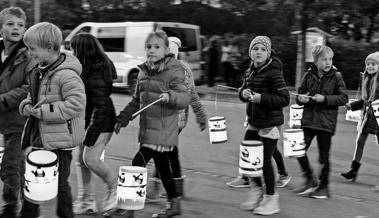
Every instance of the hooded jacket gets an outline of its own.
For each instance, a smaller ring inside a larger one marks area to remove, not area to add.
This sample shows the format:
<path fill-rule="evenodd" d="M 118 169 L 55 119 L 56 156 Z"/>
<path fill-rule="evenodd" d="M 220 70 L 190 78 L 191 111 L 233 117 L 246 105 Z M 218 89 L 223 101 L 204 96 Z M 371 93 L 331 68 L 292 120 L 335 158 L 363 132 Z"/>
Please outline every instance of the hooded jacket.
<path fill-rule="evenodd" d="M 117 118 L 118 122 L 124 126 L 131 120 L 135 118 L 132 116 L 135 112 L 158 99 L 162 93 L 169 93 L 169 103 L 158 102 L 145 110 L 140 114 L 140 119 L 139 142 L 143 144 L 151 144 L 161 146 L 178 146 L 178 114 L 179 110 L 184 109 L 191 103 L 191 97 L 184 82 L 185 76 L 183 65 L 171 55 L 165 57 L 164 61 L 166 67 L 162 71 L 158 72 L 149 69 L 145 63 L 138 66 L 141 70 L 138 76 L 137 86 L 132 101 L 122 110 Z"/>
<path fill-rule="evenodd" d="M 21 101 L 26 98 L 28 90 L 27 76 L 29 71 L 34 67 L 34 63 L 28 55 L 27 48 L 21 40 L 3 63 L 0 62 L 0 129 L 0 133 L 5 134 L 16 132 L 22 132 L 26 119 L 18 113 L 18 107 Z M 4 44 L 2 40 L 0 40 L 0 54 L 4 49 Z"/>
<path fill-rule="evenodd" d="M 38 66 L 34 67 L 30 75 L 30 87 L 28 97 L 20 103 L 19 110 L 22 115 L 27 116 L 23 111 L 25 105 L 30 104 L 34 105 L 44 99 L 46 101 L 39 107 L 41 114 L 41 119 L 38 120 L 38 128 L 43 147 L 48 150 L 73 148 L 81 144 L 84 138 L 84 124 L 86 100 L 85 88 L 80 76 L 82 69 L 80 62 L 73 55 L 66 53 L 62 53 L 56 62 L 49 67 L 45 75 L 41 78 L 40 83 L 37 81 L 41 74 L 41 70 Z M 29 116 L 23 132 L 22 143 L 23 148 L 30 146 L 31 134 L 31 127 L 32 129 L 31 120 L 37 118 Z"/>
<path fill-rule="evenodd" d="M 282 125 L 284 122 L 283 108 L 289 104 L 290 98 L 283 76 L 282 65 L 279 59 L 275 57 L 271 57 L 261 66 L 256 69 L 253 65 L 245 72 L 243 84 L 239 92 L 239 97 L 241 101 L 246 102 L 247 106 L 246 107 L 247 120 L 249 124 L 258 128 L 259 129 Z M 261 93 L 261 98 L 260 103 L 249 102 L 242 97 L 242 91 L 248 88 L 252 90 L 252 92 Z"/>
<path fill-rule="evenodd" d="M 318 69 L 313 63 L 305 74 L 302 81 L 301 85 L 298 89 L 298 94 L 304 94 L 308 92 L 310 96 L 314 96 L 316 94 L 320 94 L 325 97 L 325 101 L 321 103 L 311 100 L 305 104 L 297 100 L 297 103 L 304 106 L 303 116 L 301 122 L 302 129 L 303 128 L 313 129 L 328 132 L 334 134 L 336 127 L 338 112 L 338 107 L 345 105 L 348 101 L 348 96 L 345 91 L 345 84 L 341 74 L 334 66 L 320 78 L 317 73 Z"/>

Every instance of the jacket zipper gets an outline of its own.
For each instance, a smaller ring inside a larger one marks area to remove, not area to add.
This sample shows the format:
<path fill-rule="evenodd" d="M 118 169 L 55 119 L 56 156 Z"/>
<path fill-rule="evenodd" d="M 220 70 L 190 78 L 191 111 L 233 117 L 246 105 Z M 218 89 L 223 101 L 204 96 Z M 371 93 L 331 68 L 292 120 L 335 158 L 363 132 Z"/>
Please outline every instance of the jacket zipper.
<path fill-rule="evenodd" d="M 71 135 L 72 133 L 72 127 L 71 120 L 68 120 L 67 123 L 68 130 Z"/>

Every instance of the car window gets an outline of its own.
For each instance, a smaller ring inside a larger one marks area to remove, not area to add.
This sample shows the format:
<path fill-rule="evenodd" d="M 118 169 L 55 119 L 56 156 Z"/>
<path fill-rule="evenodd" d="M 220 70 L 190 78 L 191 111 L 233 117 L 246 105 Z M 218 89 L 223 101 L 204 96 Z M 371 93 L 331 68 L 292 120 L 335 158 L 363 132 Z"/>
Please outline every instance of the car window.
<path fill-rule="evenodd" d="M 169 37 L 174 36 L 172 37 L 177 37 L 181 40 L 182 44 L 182 46 L 179 50 L 183 52 L 188 51 L 194 51 L 198 50 L 197 45 L 196 29 L 185 28 L 169 27 L 162 27 L 162 30 L 166 32 Z"/>
<path fill-rule="evenodd" d="M 97 31 L 97 37 L 106 52 L 122 52 L 124 51 L 125 43 L 125 27 L 99 27 Z"/>

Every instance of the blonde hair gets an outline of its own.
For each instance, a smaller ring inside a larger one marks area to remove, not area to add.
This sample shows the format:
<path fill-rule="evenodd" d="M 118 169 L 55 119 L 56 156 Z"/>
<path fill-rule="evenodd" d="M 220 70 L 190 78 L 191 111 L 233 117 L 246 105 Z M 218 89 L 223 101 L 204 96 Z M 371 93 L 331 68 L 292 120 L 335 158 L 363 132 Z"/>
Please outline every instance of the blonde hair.
<path fill-rule="evenodd" d="M 1 26 L 4 22 L 7 15 L 12 15 L 21 19 L 25 21 L 23 22 L 26 22 L 26 15 L 24 11 L 19 7 L 10 7 L 3 9 L 0 13 L 0 24 Z"/>
<path fill-rule="evenodd" d="M 316 63 L 320 56 L 324 54 L 331 53 L 333 57 L 334 53 L 333 51 L 330 47 L 323 45 L 317 45 L 313 48 L 312 53 L 312 54 L 314 61 L 314 63 Z"/>
<path fill-rule="evenodd" d="M 155 31 L 157 32 L 153 32 L 149 34 L 148 35 L 145 42 L 145 49 L 147 45 L 147 44 L 150 40 L 154 38 L 155 39 L 159 39 L 163 40 L 164 44 L 166 47 L 167 49 L 169 46 L 169 42 L 167 34 L 163 31 Z"/>
<path fill-rule="evenodd" d="M 59 51 L 62 41 L 62 33 L 60 29 L 55 25 L 51 23 L 47 22 L 42 22 L 34 25 L 28 29 L 25 33 L 23 38 L 24 42 L 27 46 L 32 45 L 36 45 L 44 49 L 48 49 L 51 45 L 54 51 Z"/>

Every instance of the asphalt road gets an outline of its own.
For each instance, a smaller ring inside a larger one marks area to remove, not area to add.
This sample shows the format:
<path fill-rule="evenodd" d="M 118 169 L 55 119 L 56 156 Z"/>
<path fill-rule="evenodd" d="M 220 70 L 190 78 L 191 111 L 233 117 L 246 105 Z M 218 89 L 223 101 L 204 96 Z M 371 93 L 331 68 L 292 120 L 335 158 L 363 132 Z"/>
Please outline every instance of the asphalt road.
<path fill-rule="evenodd" d="M 235 189 L 229 188 L 224 184 L 238 174 L 238 165 L 239 145 L 244 133 L 243 123 L 245 116 L 245 106 L 233 97 L 223 97 L 219 95 L 218 102 L 214 101 L 214 94 L 211 98 L 205 94 L 203 102 L 209 117 L 220 115 L 226 118 L 228 142 L 220 144 L 209 144 L 208 131 L 200 132 L 195 121 L 194 115 L 191 110 L 188 125 L 180 137 L 180 155 L 184 174 L 188 177 L 185 182 L 185 197 L 182 201 L 183 218 L 235 218 L 258 217 L 250 212 L 239 210 L 239 204 L 247 198 L 248 189 Z M 356 134 L 355 123 L 344 121 L 344 113 L 340 113 L 336 134 L 333 138 L 331 156 L 331 177 L 330 187 L 332 198 L 325 200 L 319 200 L 296 196 L 292 190 L 302 183 L 299 165 L 295 159 L 285 159 L 286 167 L 293 179 L 288 187 L 277 189 L 280 195 L 281 213 L 270 217 L 291 218 L 325 218 L 329 217 L 344 218 L 369 218 L 379 217 L 379 193 L 371 191 L 370 187 L 379 183 L 379 150 L 374 137 L 370 136 L 367 142 L 357 182 L 351 183 L 345 181 L 337 174 L 348 169 L 354 150 L 354 143 Z M 114 172 L 118 173 L 118 167 L 124 165 L 131 165 L 131 161 L 138 149 L 137 135 L 138 131 L 138 118 L 123 129 L 119 135 L 114 135 L 106 151 L 106 161 L 111 165 Z M 162 201 L 154 204 L 145 204 L 145 209 L 136 213 L 136 218 L 151 217 L 152 213 L 159 211 L 165 204 L 163 198 Z M 130 96 L 123 94 L 114 94 L 113 99 L 118 112 L 130 101 Z M 42 206 L 41 216 L 51 218 L 55 217 L 55 201 Z M 96 187 L 97 199 L 100 202 L 104 195 L 105 185 L 97 176 L 94 181 Z M 309 151 L 311 161 L 316 172 L 318 168 L 317 159 L 317 146 L 315 140 Z M 74 196 L 76 196 L 76 170 L 73 162 L 70 181 L 73 189 Z M 289 108 L 285 108 L 285 122 L 288 123 Z M 91 217 L 102 217 L 99 215 L 91 216 L 84 215 L 76 217 L 86 218 Z M 282 144 L 278 143 L 280 150 L 282 150 Z M 288 125 L 283 125 L 283 129 L 287 129 Z M 151 161 L 148 169 L 152 168 Z"/>

